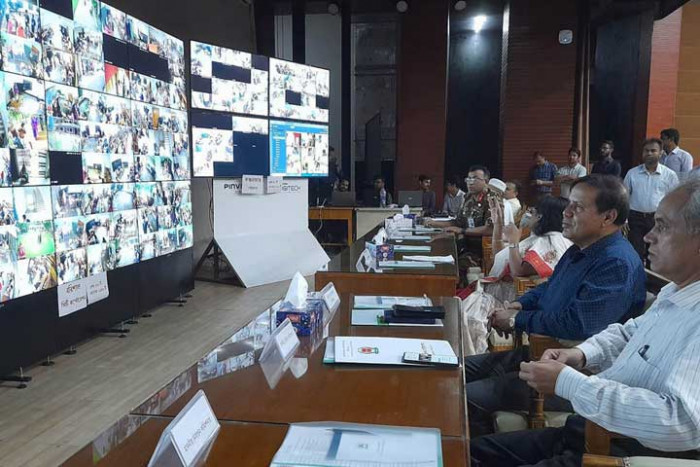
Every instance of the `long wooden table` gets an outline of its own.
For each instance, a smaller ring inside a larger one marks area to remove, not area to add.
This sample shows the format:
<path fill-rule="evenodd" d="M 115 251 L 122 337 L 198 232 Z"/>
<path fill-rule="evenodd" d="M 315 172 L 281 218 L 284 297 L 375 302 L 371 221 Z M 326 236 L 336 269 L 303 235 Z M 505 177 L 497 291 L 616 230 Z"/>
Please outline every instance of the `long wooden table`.
<path fill-rule="evenodd" d="M 412 245 L 431 246 L 431 252 L 395 253 L 395 259 L 400 260 L 406 255 L 421 255 L 442 256 L 451 255 L 456 259 L 454 264 L 437 264 L 434 269 L 387 269 L 381 273 L 371 272 L 362 272 L 357 270 L 357 262 L 365 248 L 365 243 L 371 241 L 381 226 L 381 224 L 332 259 L 326 271 L 320 271 L 315 274 L 315 289 L 319 290 L 332 281 L 339 292 L 370 295 L 418 296 L 422 295 L 447 297 L 454 296 L 459 277 L 456 242 L 453 236 L 439 235 L 429 243 L 406 240 L 396 245 Z"/>
<path fill-rule="evenodd" d="M 221 425 L 221 429 L 205 462 L 204 466 L 222 466 L 255 467 L 268 466 L 282 443 L 288 429 L 287 425 L 229 422 L 223 421 Z M 116 441 L 113 447 L 99 461 L 99 465 L 107 467 L 146 466 L 156 447 L 159 437 L 170 421 L 168 418 L 143 417 L 131 416 L 140 426 L 135 432 L 120 441 Z M 464 444 L 459 439 L 442 437 L 442 446 L 444 466 L 463 465 L 467 455 Z M 90 443 L 64 463 L 64 467 L 91 467 L 95 465 L 96 445 Z"/>
<path fill-rule="evenodd" d="M 322 363 L 325 342 L 308 357 L 308 371 L 297 380 L 288 370 L 274 389 L 270 389 L 258 364 L 202 383 L 197 382 L 197 364 L 193 366 L 173 381 L 188 381 L 186 387 L 178 391 L 172 384 L 155 394 L 134 411 L 128 418 L 138 421 L 139 428 L 128 436 L 103 435 L 74 456 L 66 465 L 92 465 L 96 445 L 104 448 L 105 438 L 115 445 L 103 461 L 108 465 L 143 465 L 153 452 L 159 435 L 168 423 L 200 389 L 204 391 L 217 417 L 222 422 L 222 429 L 206 465 L 230 465 L 234 458 L 237 465 L 267 465 L 281 444 L 289 424 L 297 422 L 332 421 L 439 428 L 442 434 L 445 465 L 468 466 L 468 425 L 463 367 L 446 369 L 419 367 L 386 367 L 355 365 L 328 365 Z M 351 326 L 351 307 L 354 297 L 342 293 L 340 309 L 330 324 L 329 335 L 400 337 L 448 340 L 459 357 L 463 355 L 459 301 L 453 298 L 437 298 L 432 301 L 445 305 L 447 315 L 443 327 L 381 327 Z M 127 431 L 124 420 L 115 432 Z M 308 338 L 302 338 L 302 347 L 308 351 Z"/>

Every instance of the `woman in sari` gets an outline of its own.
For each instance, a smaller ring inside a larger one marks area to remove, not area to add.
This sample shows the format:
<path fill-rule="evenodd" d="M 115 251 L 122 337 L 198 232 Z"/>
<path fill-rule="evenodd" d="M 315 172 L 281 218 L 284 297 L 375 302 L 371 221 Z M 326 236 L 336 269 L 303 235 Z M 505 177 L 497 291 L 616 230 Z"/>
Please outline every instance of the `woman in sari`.
<path fill-rule="evenodd" d="M 516 295 L 513 277 L 530 276 L 536 275 L 540 280 L 550 277 L 559 260 L 573 243 L 562 235 L 563 212 L 569 202 L 565 198 L 547 196 L 541 199 L 535 208 L 529 208 L 521 220 L 520 228 L 512 224 L 504 225 L 502 209 L 498 203 L 491 205 L 493 223 L 493 238 L 494 264 L 488 276 L 480 281 L 476 291 L 462 301 L 462 309 L 465 319 L 467 339 L 471 341 L 474 353 L 483 353 L 487 349 L 488 321 L 494 310 L 503 306 L 504 302 L 513 301 Z M 530 236 L 521 241 L 522 229 L 529 228 L 531 232 Z"/>

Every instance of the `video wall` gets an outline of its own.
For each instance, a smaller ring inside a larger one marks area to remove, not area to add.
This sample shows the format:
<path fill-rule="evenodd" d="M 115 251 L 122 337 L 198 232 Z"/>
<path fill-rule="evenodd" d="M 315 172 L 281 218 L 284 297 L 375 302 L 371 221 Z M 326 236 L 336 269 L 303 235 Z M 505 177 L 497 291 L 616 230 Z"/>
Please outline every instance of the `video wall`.
<path fill-rule="evenodd" d="M 322 177 L 328 175 L 329 146 L 327 125 L 308 125 L 286 121 L 293 120 L 327 124 L 329 119 L 329 100 L 330 74 L 327 70 L 196 42 L 191 42 L 191 99 L 193 110 L 191 115 L 193 146 L 193 176 L 205 176 L 278 175 L 304 177 Z M 283 130 L 290 144 L 279 145 L 280 134 Z M 268 116 L 280 119 L 268 121 Z"/>
<path fill-rule="evenodd" d="M 187 248 L 193 245 L 188 123 L 183 42 L 97 0 L 0 0 L 0 207 L 0 302 L 10 300 L 66 283 Z"/>

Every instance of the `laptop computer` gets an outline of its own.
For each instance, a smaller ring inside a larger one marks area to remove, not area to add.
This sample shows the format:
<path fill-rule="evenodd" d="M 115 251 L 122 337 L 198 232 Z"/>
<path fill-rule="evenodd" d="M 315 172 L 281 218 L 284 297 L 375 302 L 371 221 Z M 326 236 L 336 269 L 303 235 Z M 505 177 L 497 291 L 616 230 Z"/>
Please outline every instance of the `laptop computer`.
<path fill-rule="evenodd" d="M 408 205 L 410 207 L 422 207 L 422 191 L 399 191 L 398 204 L 400 206 Z"/>
<path fill-rule="evenodd" d="M 355 192 L 347 192 L 333 191 L 331 198 L 331 205 L 339 207 L 350 207 L 356 205 Z"/>

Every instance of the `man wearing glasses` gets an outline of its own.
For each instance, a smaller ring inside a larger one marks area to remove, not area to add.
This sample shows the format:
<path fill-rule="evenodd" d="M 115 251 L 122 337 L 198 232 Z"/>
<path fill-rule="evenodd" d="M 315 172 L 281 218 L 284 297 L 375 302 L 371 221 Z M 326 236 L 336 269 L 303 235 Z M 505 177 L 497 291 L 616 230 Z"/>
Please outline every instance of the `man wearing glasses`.
<path fill-rule="evenodd" d="M 465 241 L 460 250 L 460 266 L 465 268 L 478 265 L 478 259 L 474 253 L 481 253 L 481 237 L 491 235 L 493 227 L 489 205 L 489 200 L 492 199 L 500 203 L 503 209 L 503 195 L 488 187 L 490 172 L 486 167 L 476 165 L 471 167 L 465 180 L 468 192 L 461 207 L 458 212 L 455 221 L 440 221 L 426 220 L 425 225 L 431 227 L 441 227 L 447 232 L 464 236 Z"/>

